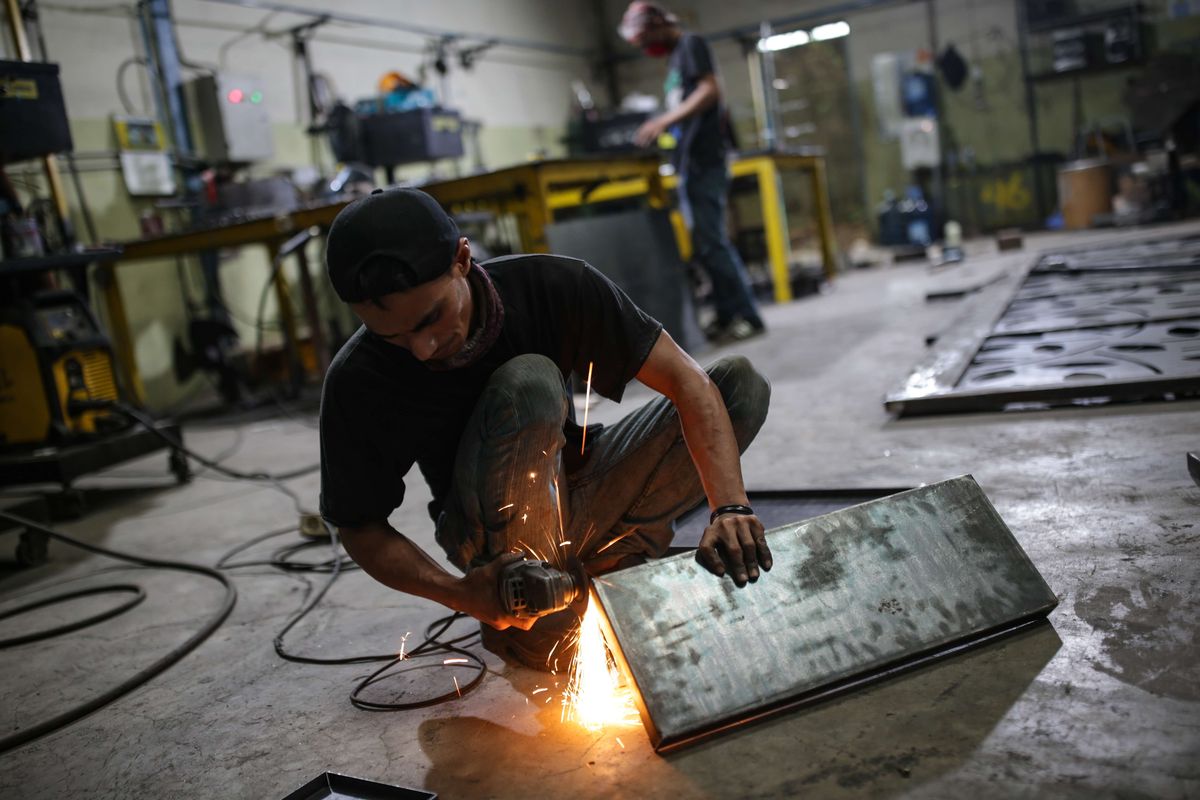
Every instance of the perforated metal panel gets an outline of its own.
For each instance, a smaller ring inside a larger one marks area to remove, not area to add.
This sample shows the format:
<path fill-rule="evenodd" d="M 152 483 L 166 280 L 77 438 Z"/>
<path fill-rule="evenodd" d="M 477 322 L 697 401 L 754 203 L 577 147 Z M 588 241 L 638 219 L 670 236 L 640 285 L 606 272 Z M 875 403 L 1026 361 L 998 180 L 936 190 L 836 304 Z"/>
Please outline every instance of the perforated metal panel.
<path fill-rule="evenodd" d="M 1033 265 L 1018 289 L 1000 306 L 981 304 L 918 365 L 902 387 L 888 395 L 887 407 L 902 414 L 1001 409 L 1012 403 L 1050 403 L 1097 398 L 1141 399 L 1200 392 L 1200 236 L 1138 242 L 1045 255 Z"/>

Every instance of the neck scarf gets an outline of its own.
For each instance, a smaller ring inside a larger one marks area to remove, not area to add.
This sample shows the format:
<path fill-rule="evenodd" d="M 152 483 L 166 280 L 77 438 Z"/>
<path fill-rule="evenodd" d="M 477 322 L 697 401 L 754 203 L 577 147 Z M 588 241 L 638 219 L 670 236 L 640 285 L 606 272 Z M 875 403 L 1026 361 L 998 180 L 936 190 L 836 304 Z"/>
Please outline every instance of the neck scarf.
<path fill-rule="evenodd" d="M 480 323 L 459 352 L 450 358 L 439 362 L 425 362 L 428 368 L 435 371 L 443 371 L 462 368 L 471 365 L 488 352 L 498 339 L 504 323 L 504 306 L 494 285 L 487 273 L 478 263 L 472 260 L 471 270 L 467 277 L 472 286 L 472 293 Z"/>

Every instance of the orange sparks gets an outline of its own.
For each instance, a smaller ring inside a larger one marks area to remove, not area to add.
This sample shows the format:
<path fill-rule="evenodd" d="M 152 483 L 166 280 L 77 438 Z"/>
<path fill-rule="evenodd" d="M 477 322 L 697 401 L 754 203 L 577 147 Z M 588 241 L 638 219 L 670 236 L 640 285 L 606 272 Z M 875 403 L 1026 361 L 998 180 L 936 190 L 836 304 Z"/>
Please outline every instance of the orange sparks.
<path fill-rule="evenodd" d="M 456 676 L 452 676 L 456 691 L 457 695 L 460 697 L 462 696 L 460 687 L 458 682 Z"/>
<path fill-rule="evenodd" d="M 590 395 L 594 362 L 589 361 L 588 375 L 586 382 L 585 405 L 584 411 L 583 430 L 581 445 L 581 455 L 584 453 L 586 445 L 587 426 L 588 422 L 588 416 L 590 405 Z"/>
<path fill-rule="evenodd" d="M 544 692 L 548 691 L 548 687 L 540 687 L 533 690 L 532 693 L 534 695 Z"/>
<path fill-rule="evenodd" d="M 407 639 L 411 632 L 406 632 L 402 638 L 399 653 L 398 660 L 404 660 L 406 656 L 405 655 L 405 647 Z"/>
<path fill-rule="evenodd" d="M 630 725 L 637 723 L 637 713 L 629 687 L 622 687 L 616 667 L 611 661 L 601 628 L 600 611 L 596 602 L 590 602 L 580 624 L 575 656 L 570 667 L 568 683 L 564 696 L 563 720 L 572 719 L 587 729 L 594 731 L 610 725 Z"/>
<path fill-rule="evenodd" d="M 616 741 L 620 745 L 622 749 L 625 749 L 625 746 L 620 738 L 621 737 L 615 737 Z"/>
<path fill-rule="evenodd" d="M 558 483 L 557 476 L 553 480 L 554 496 L 557 510 L 559 525 L 559 530 L 558 534 L 561 540 L 565 533 L 561 502 L 561 498 Z"/>
<path fill-rule="evenodd" d="M 470 663 L 467 658 L 449 658 L 443 660 L 443 665 L 464 664 Z"/>
<path fill-rule="evenodd" d="M 508 504 L 503 506 L 498 509 L 498 512 L 501 512 L 513 507 L 514 507 L 515 503 L 510 503 Z"/>
<path fill-rule="evenodd" d="M 602 552 L 628 536 L 633 534 L 637 530 L 632 530 L 610 541 L 596 551 L 597 554 Z"/>

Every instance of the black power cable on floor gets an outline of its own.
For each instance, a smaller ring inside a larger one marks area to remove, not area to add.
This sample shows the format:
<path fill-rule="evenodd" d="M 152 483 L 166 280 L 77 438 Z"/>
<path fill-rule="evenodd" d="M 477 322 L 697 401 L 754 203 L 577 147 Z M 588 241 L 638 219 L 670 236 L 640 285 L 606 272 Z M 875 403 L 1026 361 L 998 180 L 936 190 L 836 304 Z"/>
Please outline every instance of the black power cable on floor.
<path fill-rule="evenodd" d="M 319 462 L 279 473 L 268 473 L 264 471 L 244 472 L 230 468 L 221 463 L 207 458 L 186 447 L 179 438 L 159 428 L 156 421 L 151 417 L 123 402 L 103 401 L 87 401 L 83 405 L 89 406 L 98 405 L 115 410 L 137 423 L 175 449 L 215 472 L 236 479 L 269 484 L 292 500 L 298 512 L 305 513 L 300 499 L 293 490 L 283 485 L 282 481 L 298 477 L 317 471 L 320 467 Z"/>
<path fill-rule="evenodd" d="M 284 643 L 285 636 L 320 603 L 342 573 L 359 568 L 341 552 L 336 528 L 326 523 L 332 550 L 330 559 L 316 562 L 293 561 L 292 556 L 325 542 L 319 538 L 290 544 L 278 549 L 269 560 L 228 564 L 230 558 L 254 545 L 296 529 L 293 525 L 270 531 L 242 543 L 222 556 L 214 569 L 198 565 L 133 556 L 91 545 L 17 515 L 0 511 L 0 516 L 28 529 L 36 530 L 85 550 L 147 566 L 198 572 L 218 579 L 227 589 L 225 605 L 209 623 L 196 635 L 146 669 L 97 698 L 25 730 L 0 739 L 0 754 L 70 723 L 130 691 L 165 670 L 210 635 L 228 615 L 236 598 L 236 588 L 219 570 L 251 566 L 270 566 L 284 573 L 323 573 L 330 577 L 315 594 L 311 594 L 272 640 L 276 655 L 290 662 L 320 665 L 342 665 L 384 661 L 388 663 L 361 681 L 350 694 L 351 703 L 361 709 L 376 711 L 392 711 L 422 708 L 459 698 L 481 685 L 488 669 L 481 656 L 460 646 L 479 636 L 478 630 L 442 642 L 440 637 L 465 614 L 455 613 L 435 620 L 426 628 L 424 640 L 408 652 L 325 658 L 301 655 L 288 651 Z M 361 698 L 363 690 L 391 675 L 408 671 L 394 668 L 413 659 L 431 658 L 441 654 L 454 654 L 455 662 L 414 666 L 409 669 L 444 666 L 457 667 L 470 666 L 477 674 L 464 685 L 454 680 L 455 691 L 413 701 L 382 703 Z M 236 471 L 186 448 L 178 438 L 158 428 L 155 420 L 124 403 L 105 403 L 206 467 L 236 480 L 263 482 L 291 498 L 298 512 L 305 513 L 298 495 L 281 482 L 316 470 L 319 464 L 279 473 Z M 108 619 L 133 607 L 145 597 L 139 587 L 122 584 L 60 595 L 0 614 L 0 620 L 83 595 L 133 590 L 142 596 L 106 612 L 16 640 L 0 640 L 0 647 L 46 639 Z"/>
<path fill-rule="evenodd" d="M 220 572 L 207 566 L 178 561 L 144 557 L 109 549 L 85 542 L 35 521 L 6 511 L 0 511 L 0 517 L 19 527 L 8 530 L 32 530 L 92 553 L 128 562 L 139 566 L 174 570 L 202 575 L 220 582 L 225 590 L 221 605 L 196 633 L 148 666 L 92 699 L 24 729 L 0 738 L 0 753 L 6 752 L 66 726 L 130 692 L 163 672 L 201 644 L 223 623 L 235 605 L 237 592 L 229 578 Z"/>
<path fill-rule="evenodd" d="M 341 551 L 336 529 L 327 524 L 332 552 L 330 559 L 316 562 L 298 562 L 290 559 L 295 553 L 325 544 L 324 540 L 311 540 L 285 545 L 275 550 L 271 558 L 229 563 L 232 557 L 256 544 L 289 532 L 295 528 L 282 528 L 262 534 L 238 545 L 217 560 L 217 568 L 228 569 L 256 566 L 270 566 L 284 573 L 318 573 L 330 576 L 318 590 L 310 593 L 273 639 L 274 650 L 279 657 L 290 662 L 317 665 L 344 665 L 377 662 L 388 662 L 360 682 L 351 693 L 350 700 L 358 708 L 375 711 L 395 711 L 422 708 L 453 700 L 479 687 L 488 669 L 481 656 L 462 647 L 480 635 L 478 630 L 444 641 L 440 639 L 452 625 L 467 615 L 458 612 L 438 619 L 426 626 L 425 639 L 406 652 L 335 657 L 317 657 L 298 654 L 286 649 L 285 636 L 317 607 L 341 575 L 357 567 Z M 364 700 L 360 694 L 367 688 L 392 674 L 402 673 L 408 670 L 394 670 L 398 666 L 419 659 L 429 659 L 441 655 L 457 656 L 457 662 L 414 665 L 410 669 L 435 667 L 472 668 L 477 674 L 465 684 L 455 683 L 455 690 L 429 698 L 389 703 Z"/>
<path fill-rule="evenodd" d="M 480 656 L 456 646 L 479 635 L 478 630 L 443 643 L 440 638 L 453 623 L 467 615 L 456 613 L 439 619 L 426 628 L 426 638 L 408 653 L 373 654 L 326 658 L 301 655 L 288 651 L 284 640 L 288 633 L 319 604 L 342 573 L 358 567 L 342 554 L 336 529 L 325 522 L 332 548 L 331 558 L 321 562 L 293 562 L 289 558 L 296 553 L 324 543 L 319 539 L 300 542 L 277 550 L 269 560 L 228 564 L 229 558 L 256 544 L 293 529 L 285 528 L 265 533 L 239 545 L 218 560 L 217 568 L 230 569 L 249 566 L 269 566 L 286 573 L 306 572 L 328 574 L 329 578 L 315 593 L 311 594 L 273 639 L 273 647 L 279 657 L 290 662 L 317 665 L 344 665 L 384 661 L 389 662 L 360 683 L 351 693 L 351 702 L 357 707 L 378 711 L 416 709 L 458 698 L 479 686 L 488 668 Z M 415 658 L 429 658 L 446 652 L 468 660 L 478 674 L 465 685 L 456 686 L 456 691 L 428 699 L 387 704 L 361 700 L 360 693 L 368 686 L 381 680 L 403 661 Z M 179 440 L 158 428 L 152 418 L 123 403 L 116 403 L 111 406 L 153 432 L 172 446 L 183 451 L 200 463 L 232 478 L 253 481 L 263 481 L 292 499 L 298 510 L 302 511 L 299 496 L 280 482 L 318 468 L 320 464 L 283 473 L 242 472 L 224 467 L 186 449 Z"/>
<path fill-rule="evenodd" d="M 0 640 L 0 649 L 4 649 L 51 638 L 81 629 L 111 618 L 131 609 L 143 601 L 147 595 L 141 587 L 133 584 L 113 584 L 86 588 L 49 597 L 7 610 L 0 614 L 0 620 L 7 619 L 41 608 L 79 598 L 103 594 L 128 593 L 134 595 L 123 603 L 90 616 L 48 629 Z"/>
<path fill-rule="evenodd" d="M 488 671 L 485 663 L 479 655 L 458 645 L 479 635 L 478 630 L 443 642 L 439 639 L 454 622 L 467 616 L 458 612 L 434 621 L 426 629 L 425 640 L 409 653 L 398 655 L 359 683 L 350 694 L 350 701 L 356 708 L 372 711 L 387 711 L 410 710 L 433 706 L 459 698 L 478 687 Z M 412 701 L 385 703 L 364 699 L 361 693 L 370 686 L 391 676 L 419 669 L 439 666 L 468 666 L 476 671 L 475 677 L 462 686 L 454 679 L 455 690 L 430 698 Z M 445 659 L 442 664 L 414 665 L 402 670 L 395 670 L 397 666 L 416 658 L 435 656 L 442 653 L 452 653 L 460 656 L 460 663 L 449 665 Z"/>

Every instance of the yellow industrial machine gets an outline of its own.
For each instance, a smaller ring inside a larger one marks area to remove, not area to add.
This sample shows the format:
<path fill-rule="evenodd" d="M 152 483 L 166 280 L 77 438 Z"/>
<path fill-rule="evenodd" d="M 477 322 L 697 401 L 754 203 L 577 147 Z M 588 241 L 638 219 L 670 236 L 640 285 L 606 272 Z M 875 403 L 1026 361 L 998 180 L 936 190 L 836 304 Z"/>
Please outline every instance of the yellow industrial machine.
<path fill-rule="evenodd" d="M 15 305 L 0 310 L 0 446 L 58 444 L 125 427 L 124 419 L 102 404 L 119 400 L 111 346 L 84 299 L 74 291 L 42 291 L 20 299 Z"/>

